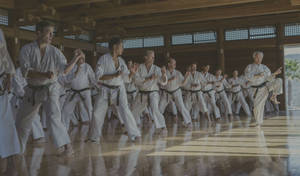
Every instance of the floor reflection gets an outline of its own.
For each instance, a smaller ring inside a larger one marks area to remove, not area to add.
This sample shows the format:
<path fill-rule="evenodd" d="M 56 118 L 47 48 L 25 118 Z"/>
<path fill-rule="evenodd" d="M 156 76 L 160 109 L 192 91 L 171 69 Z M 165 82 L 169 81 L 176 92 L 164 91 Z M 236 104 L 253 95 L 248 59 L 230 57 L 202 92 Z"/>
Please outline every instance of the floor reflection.
<path fill-rule="evenodd" d="M 185 128 L 179 123 L 173 123 L 171 120 L 167 122 L 168 129 L 168 133 L 164 135 L 156 133 L 154 124 L 144 124 L 142 131 L 142 140 L 132 143 L 124 133 L 121 128 L 118 120 L 114 119 L 106 122 L 104 131 L 100 144 L 93 144 L 84 142 L 87 136 L 88 129 L 88 125 L 80 125 L 72 129 L 70 133 L 74 146 L 76 152 L 74 157 L 69 158 L 56 156 L 50 143 L 36 144 L 30 143 L 25 155 L 11 158 L 7 161 L 1 160 L 1 175 L 18 176 L 71 176 L 75 175 L 94 176 L 110 176 L 123 175 L 128 176 L 151 175 L 168 175 L 172 176 L 193 175 L 203 175 L 207 176 L 224 175 L 229 175 L 233 176 L 242 175 L 249 175 L 253 176 L 264 175 L 272 175 L 276 176 L 289 175 L 300 175 L 300 113 L 293 112 L 288 116 L 278 116 L 269 118 L 265 120 L 263 126 L 260 128 L 251 127 L 251 118 L 241 117 L 235 117 L 234 122 L 228 122 L 224 121 L 215 125 L 209 125 L 205 120 L 193 122 L 193 130 L 189 130 Z"/>

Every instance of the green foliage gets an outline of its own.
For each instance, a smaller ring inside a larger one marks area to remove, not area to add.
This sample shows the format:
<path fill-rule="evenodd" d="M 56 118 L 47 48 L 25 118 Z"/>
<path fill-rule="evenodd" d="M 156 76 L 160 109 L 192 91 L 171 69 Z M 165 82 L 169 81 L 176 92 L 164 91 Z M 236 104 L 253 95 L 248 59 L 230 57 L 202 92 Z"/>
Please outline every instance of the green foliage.
<path fill-rule="evenodd" d="M 290 79 L 300 79 L 300 63 L 298 61 L 289 59 L 287 58 L 285 58 L 285 76 L 289 78 Z"/>

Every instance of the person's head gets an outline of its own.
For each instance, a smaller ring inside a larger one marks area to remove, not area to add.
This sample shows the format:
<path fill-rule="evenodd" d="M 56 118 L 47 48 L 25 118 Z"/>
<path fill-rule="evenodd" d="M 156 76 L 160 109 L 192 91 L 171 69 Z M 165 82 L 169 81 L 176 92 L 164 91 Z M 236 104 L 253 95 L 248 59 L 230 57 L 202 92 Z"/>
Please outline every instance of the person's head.
<path fill-rule="evenodd" d="M 168 60 L 168 69 L 170 70 L 174 70 L 176 67 L 176 60 L 174 58 L 170 57 Z"/>
<path fill-rule="evenodd" d="M 118 56 L 122 55 L 123 51 L 123 41 L 119 38 L 117 37 L 113 37 L 109 42 L 109 47 L 110 51 L 118 55 Z"/>
<path fill-rule="evenodd" d="M 253 57 L 255 65 L 256 64 L 261 64 L 262 61 L 264 56 L 263 52 L 259 51 L 256 51 L 254 52 L 252 57 Z"/>
<path fill-rule="evenodd" d="M 128 68 L 130 68 L 134 65 L 133 64 L 132 60 L 129 60 L 127 64 Z"/>
<path fill-rule="evenodd" d="M 54 24 L 50 22 L 46 21 L 42 21 L 36 24 L 36 32 L 39 43 L 44 44 L 51 44 L 52 41 L 54 36 L 53 34 L 54 32 Z"/>
<path fill-rule="evenodd" d="M 216 76 L 220 76 L 222 74 L 222 70 L 221 69 L 217 69 L 216 72 Z"/>
<path fill-rule="evenodd" d="M 148 64 L 150 65 L 154 63 L 155 55 L 155 54 L 153 50 L 147 50 L 144 57 L 145 64 L 149 65 Z"/>
<path fill-rule="evenodd" d="M 191 64 L 191 72 L 194 73 L 197 71 L 197 63 L 195 62 Z"/>
<path fill-rule="evenodd" d="M 208 73 L 210 69 L 210 65 L 207 65 L 203 67 L 203 72 L 207 73 L 207 71 Z"/>
<path fill-rule="evenodd" d="M 234 70 L 233 73 L 233 77 L 238 77 L 238 73 L 239 74 L 237 70 Z"/>

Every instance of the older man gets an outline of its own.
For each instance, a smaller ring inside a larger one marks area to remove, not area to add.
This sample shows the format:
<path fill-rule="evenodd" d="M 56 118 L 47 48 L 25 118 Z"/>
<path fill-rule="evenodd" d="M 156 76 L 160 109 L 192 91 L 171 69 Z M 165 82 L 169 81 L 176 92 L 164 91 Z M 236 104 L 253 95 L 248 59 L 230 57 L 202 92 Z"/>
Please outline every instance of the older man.
<path fill-rule="evenodd" d="M 133 116 L 129 108 L 128 103 L 126 91 L 124 83 L 124 79 L 131 79 L 135 74 L 137 67 L 130 68 L 130 73 L 125 62 L 121 57 L 123 50 L 123 43 L 121 39 L 117 38 L 112 38 L 109 45 L 110 52 L 100 57 L 97 64 L 95 72 L 96 78 L 100 87 L 99 92 L 95 100 L 92 120 L 90 128 L 90 132 L 88 141 L 98 142 L 100 138 L 105 117 L 109 106 L 116 106 L 120 117 L 124 121 L 125 127 L 131 140 L 135 141 L 138 136 L 138 139 L 141 135 Z"/>
<path fill-rule="evenodd" d="M 273 96 L 272 94 L 271 100 L 277 104 L 279 103 L 277 100 L 277 95 L 282 94 L 282 81 L 280 78 L 276 78 L 276 76 L 280 74 L 282 72 L 282 68 L 277 69 L 274 73 L 271 73 L 270 69 L 265 65 L 261 64 L 264 56 L 263 52 L 257 51 L 253 53 L 253 55 L 254 63 L 247 66 L 245 70 L 245 78 L 249 81 L 251 86 L 254 99 L 254 110 L 253 108 L 254 115 L 256 122 L 256 126 L 259 127 L 261 126 L 263 122 L 264 110 L 266 101 L 268 97 L 270 91 L 273 91 Z"/>
<path fill-rule="evenodd" d="M 37 40 L 22 47 L 19 57 L 20 64 L 22 73 L 27 81 L 28 84 L 25 88 L 25 93 L 24 97 L 25 101 L 21 104 L 17 117 L 16 124 L 19 136 L 21 147 L 21 153 L 25 151 L 27 141 L 32 127 L 32 123 L 42 104 L 46 112 L 47 116 L 48 127 L 54 143 L 57 148 L 59 148 L 58 152 L 62 154 L 64 153 L 68 155 L 73 153 L 73 151 L 70 143 L 70 139 L 66 129 L 61 121 L 61 115 L 59 101 L 59 84 L 57 79 L 60 74 L 68 74 L 82 55 L 75 55 L 74 58 L 68 66 L 66 63 L 66 59 L 59 49 L 58 49 L 51 44 L 53 38 L 54 26 L 48 22 L 42 21 L 36 25 Z"/>
<path fill-rule="evenodd" d="M 160 110 L 163 114 L 168 104 L 171 103 L 171 100 L 174 100 L 175 103 L 178 110 L 179 110 L 183 117 L 185 126 L 191 128 L 192 126 L 190 113 L 189 112 L 186 108 L 183 101 L 181 89 L 180 87 L 186 83 L 187 81 L 187 77 L 189 76 L 190 72 L 186 73 L 185 77 L 177 70 L 176 69 L 176 60 L 173 58 L 169 58 L 168 61 L 168 68 L 166 73 L 167 77 L 168 80 L 167 85 L 164 86 L 162 90 L 162 96 L 160 102 Z"/>
<path fill-rule="evenodd" d="M 148 50 L 145 54 L 144 59 L 144 63 L 140 65 L 135 77 L 136 84 L 139 90 L 138 94 L 135 100 L 133 111 L 134 116 L 136 119 L 137 123 L 140 123 L 140 117 L 147 107 L 150 106 L 149 110 L 151 111 L 152 117 L 156 126 L 156 128 L 161 130 L 166 128 L 165 120 L 163 116 L 158 107 L 160 99 L 159 94 L 159 84 L 166 85 L 167 83 L 166 69 L 162 67 L 162 69 L 157 66 L 152 63 L 154 63 L 155 55 L 154 51 Z"/>

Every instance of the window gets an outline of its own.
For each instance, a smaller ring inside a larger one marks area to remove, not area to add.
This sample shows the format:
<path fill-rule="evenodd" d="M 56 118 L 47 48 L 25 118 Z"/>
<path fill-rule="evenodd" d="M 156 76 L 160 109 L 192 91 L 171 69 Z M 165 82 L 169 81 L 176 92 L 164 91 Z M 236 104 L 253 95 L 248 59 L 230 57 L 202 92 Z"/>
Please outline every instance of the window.
<path fill-rule="evenodd" d="M 75 40 L 76 39 L 75 35 L 70 35 L 68 36 L 64 36 L 65 39 L 70 39 Z"/>
<path fill-rule="evenodd" d="M 36 26 L 34 25 L 31 25 L 27 26 L 21 26 L 18 28 L 25 30 L 32 31 L 36 31 Z"/>
<path fill-rule="evenodd" d="M 144 47 L 153 47 L 160 46 L 164 46 L 164 38 L 163 36 L 159 36 L 157 37 L 152 37 L 144 38 Z"/>
<path fill-rule="evenodd" d="M 80 40 L 89 41 L 90 41 L 90 35 L 88 34 L 81 34 L 76 37 Z"/>
<path fill-rule="evenodd" d="M 109 47 L 109 43 L 107 42 L 104 42 L 100 43 L 96 43 L 96 45 L 101 47 L 108 48 Z"/>
<path fill-rule="evenodd" d="M 247 40 L 248 38 L 248 29 L 235 29 L 233 30 L 226 30 L 225 33 L 225 39 L 226 41 L 241 40 Z"/>
<path fill-rule="evenodd" d="M 8 23 L 8 11 L 3 9 L 0 9 L 0 24 L 2 25 L 6 25 L 7 27 Z"/>
<path fill-rule="evenodd" d="M 173 35 L 172 38 L 172 45 L 188 44 L 192 44 L 193 42 L 193 35 L 191 34 L 180 34 L 178 35 Z"/>
<path fill-rule="evenodd" d="M 194 44 L 207 43 L 212 43 L 216 42 L 216 32 L 212 31 L 207 31 L 209 32 L 202 32 L 194 33 L 193 38 Z"/>
<path fill-rule="evenodd" d="M 143 38 L 136 38 L 134 39 L 127 39 L 123 40 L 124 48 L 142 48 L 143 46 Z"/>
<path fill-rule="evenodd" d="M 259 39 L 272 38 L 276 37 L 276 28 L 272 26 L 267 26 L 263 27 L 257 27 L 251 28 L 249 29 L 250 39 Z"/>
<path fill-rule="evenodd" d="M 295 23 L 297 24 L 286 24 L 284 28 L 285 34 L 285 36 L 300 36 L 300 23 Z"/>

